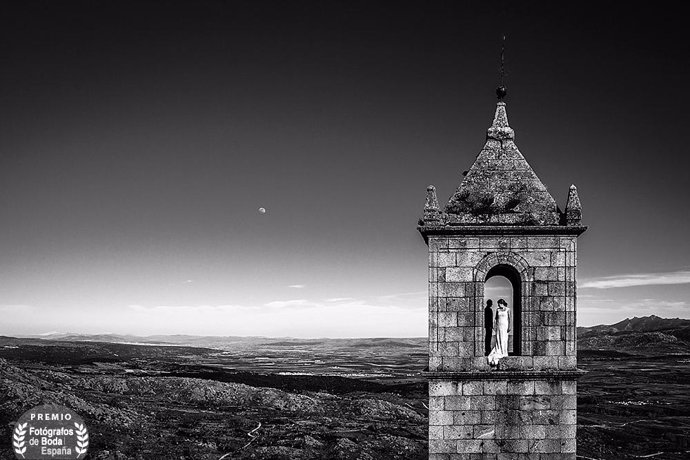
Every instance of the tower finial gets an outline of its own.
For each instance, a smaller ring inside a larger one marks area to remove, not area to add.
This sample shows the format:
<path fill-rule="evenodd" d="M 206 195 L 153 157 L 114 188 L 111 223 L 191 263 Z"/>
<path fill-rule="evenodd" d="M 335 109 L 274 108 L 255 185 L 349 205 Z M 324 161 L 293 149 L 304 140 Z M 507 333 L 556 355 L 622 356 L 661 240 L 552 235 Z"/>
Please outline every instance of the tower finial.
<path fill-rule="evenodd" d="M 505 69 L 504 70 L 505 56 L 505 42 L 506 38 L 505 33 L 502 37 L 502 42 L 500 60 L 500 81 L 499 85 L 496 90 L 496 94 L 499 101 L 503 100 L 507 94 L 507 91 L 504 85 Z"/>

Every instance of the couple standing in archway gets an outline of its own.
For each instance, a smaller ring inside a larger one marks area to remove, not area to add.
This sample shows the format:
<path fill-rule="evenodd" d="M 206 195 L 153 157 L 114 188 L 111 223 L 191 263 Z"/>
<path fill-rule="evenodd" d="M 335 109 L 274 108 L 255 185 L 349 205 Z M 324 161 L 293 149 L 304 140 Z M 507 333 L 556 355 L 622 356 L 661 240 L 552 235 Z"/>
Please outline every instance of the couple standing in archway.
<path fill-rule="evenodd" d="M 500 358 L 508 356 L 508 340 L 511 329 L 511 312 L 505 300 L 501 298 L 497 301 L 498 307 L 494 316 L 492 306 L 492 300 L 487 300 L 487 304 L 485 310 L 485 352 L 488 357 L 489 364 L 496 366 Z"/>

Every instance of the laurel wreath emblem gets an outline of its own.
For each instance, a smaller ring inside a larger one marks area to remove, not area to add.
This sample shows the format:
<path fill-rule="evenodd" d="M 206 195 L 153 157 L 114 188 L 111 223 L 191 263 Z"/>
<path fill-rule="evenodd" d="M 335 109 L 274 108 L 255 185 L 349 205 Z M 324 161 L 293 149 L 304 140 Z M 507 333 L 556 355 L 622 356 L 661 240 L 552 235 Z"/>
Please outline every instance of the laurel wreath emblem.
<path fill-rule="evenodd" d="M 83 454 L 86 454 L 89 444 L 89 437 L 85 425 L 75 422 L 74 424 L 76 428 L 77 440 L 77 446 L 75 449 L 78 454 L 77 458 Z"/>
<path fill-rule="evenodd" d="M 27 448 L 25 444 L 26 428 L 29 422 L 24 422 L 26 423 L 16 425 L 14 430 L 13 437 L 13 446 L 15 453 L 21 455 L 23 459 Z"/>

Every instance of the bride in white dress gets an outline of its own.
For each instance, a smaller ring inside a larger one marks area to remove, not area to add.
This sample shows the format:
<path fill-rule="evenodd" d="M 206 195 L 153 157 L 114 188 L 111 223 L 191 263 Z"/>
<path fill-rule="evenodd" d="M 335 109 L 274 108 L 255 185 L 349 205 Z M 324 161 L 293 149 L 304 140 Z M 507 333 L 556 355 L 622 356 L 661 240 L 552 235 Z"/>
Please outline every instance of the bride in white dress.
<path fill-rule="evenodd" d="M 501 358 L 508 356 L 508 337 L 510 332 L 511 316 L 510 310 L 507 306 L 507 302 L 503 299 L 499 299 L 498 306 L 495 316 L 494 325 L 493 329 L 496 335 L 495 345 L 488 356 L 488 360 L 489 364 L 496 366 Z"/>

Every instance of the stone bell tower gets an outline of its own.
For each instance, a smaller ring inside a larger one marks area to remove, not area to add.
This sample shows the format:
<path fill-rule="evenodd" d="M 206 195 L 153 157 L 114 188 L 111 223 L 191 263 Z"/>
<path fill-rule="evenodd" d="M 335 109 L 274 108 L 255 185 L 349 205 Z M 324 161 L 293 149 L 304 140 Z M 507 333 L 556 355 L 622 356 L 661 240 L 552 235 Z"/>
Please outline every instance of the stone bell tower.
<path fill-rule="evenodd" d="M 434 186 L 429 186 L 423 215 L 418 228 L 429 249 L 429 458 L 436 460 L 484 459 L 576 459 L 576 400 L 577 396 L 576 291 L 577 239 L 586 229 L 581 223 L 581 207 L 575 185 L 570 188 L 564 213 L 517 148 L 504 104 L 505 88 L 496 91 L 499 97 L 493 122 L 487 132 L 485 145 L 444 209 L 440 210 Z M 485 282 L 493 276 L 504 276 L 512 285 L 512 333 L 509 356 L 500 359 L 497 366 L 489 365 L 485 349 Z"/>

